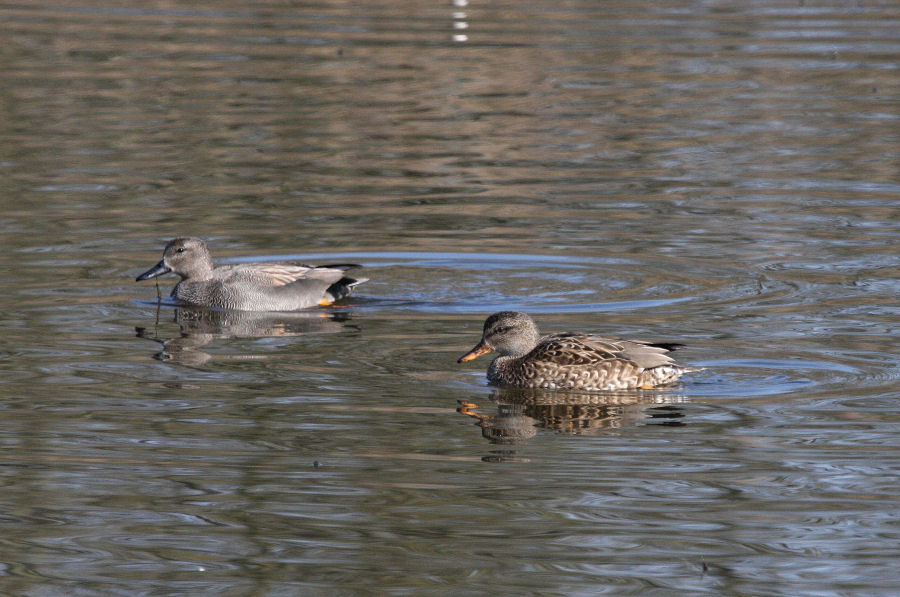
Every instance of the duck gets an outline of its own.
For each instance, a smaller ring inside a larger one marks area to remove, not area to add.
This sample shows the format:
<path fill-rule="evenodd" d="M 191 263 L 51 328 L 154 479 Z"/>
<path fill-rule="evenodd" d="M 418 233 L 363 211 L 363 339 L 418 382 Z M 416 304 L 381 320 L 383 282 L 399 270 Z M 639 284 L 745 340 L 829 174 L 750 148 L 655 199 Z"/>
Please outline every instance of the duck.
<path fill-rule="evenodd" d="M 169 295 L 182 304 L 217 309 L 241 311 L 294 311 L 322 305 L 329 305 L 348 295 L 355 287 L 369 279 L 345 277 L 345 270 L 360 266 L 353 264 L 342 264 L 322 266 L 263 263 L 241 264 L 215 267 L 207 243 L 197 237 L 180 237 L 172 240 L 165 246 L 162 259 L 154 266 L 136 277 L 137 282 L 172 273 L 181 278 Z"/>
<path fill-rule="evenodd" d="M 487 370 L 487 377 L 490 382 L 501 385 L 534 389 L 600 391 L 651 389 L 674 383 L 685 373 L 701 369 L 679 366 L 667 353 L 684 346 L 676 343 L 660 343 L 635 340 L 612 339 L 590 334 L 570 332 L 553 334 L 542 337 L 533 319 L 525 313 L 514 311 L 502 311 L 489 316 L 484 323 L 482 340 L 458 359 L 457 363 L 465 363 L 485 354 L 496 353 Z"/>

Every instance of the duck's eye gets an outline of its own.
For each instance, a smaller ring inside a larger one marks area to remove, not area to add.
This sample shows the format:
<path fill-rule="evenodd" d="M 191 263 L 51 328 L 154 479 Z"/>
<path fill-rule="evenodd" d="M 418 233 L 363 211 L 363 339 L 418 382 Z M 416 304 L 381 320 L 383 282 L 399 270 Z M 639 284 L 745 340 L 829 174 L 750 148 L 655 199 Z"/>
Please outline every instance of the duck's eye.
<path fill-rule="evenodd" d="M 492 330 L 492 333 L 497 334 L 501 334 L 505 333 L 510 330 L 508 329 L 510 328 L 503 326 L 499 326 L 501 327 L 497 327 Z"/>
<path fill-rule="evenodd" d="M 179 247 L 181 248 L 176 249 L 176 253 L 183 253 L 187 250 L 183 247 Z"/>

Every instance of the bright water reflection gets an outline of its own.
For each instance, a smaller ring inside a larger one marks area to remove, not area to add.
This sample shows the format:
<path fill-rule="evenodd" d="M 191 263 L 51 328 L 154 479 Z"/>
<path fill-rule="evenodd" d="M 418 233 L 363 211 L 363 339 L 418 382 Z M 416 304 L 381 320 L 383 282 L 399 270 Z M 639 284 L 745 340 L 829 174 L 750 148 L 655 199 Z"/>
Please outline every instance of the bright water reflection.
<path fill-rule="evenodd" d="M 452 594 L 891 595 L 897 594 L 897 358 L 900 197 L 896 166 L 898 16 L 893 3 L 492 3 L 401 5 L 386 0 L 361 4 L 197 3 L 101 4 L 34 2 L 0 8 L 0 168 L 3 172 L 0 347 L 3 388 L 0 588 L 14 595 Z M 706 369 L 663 391 L 613 395 L 529 394 L 489 387 L 482 362 L 458 366 L 454 359 L 477 340 L 485 314 L 507 308 L 526 310 L 546 332 L 574 330 L 686 343 L 677 360 Z M 220 261 L 360 261 L 371 280 L 341 306 L 295 314 L 235 314 L 157 305 L 154 287 L 132 283 L 170 237 L 187 234 L 207 237 Z"/>

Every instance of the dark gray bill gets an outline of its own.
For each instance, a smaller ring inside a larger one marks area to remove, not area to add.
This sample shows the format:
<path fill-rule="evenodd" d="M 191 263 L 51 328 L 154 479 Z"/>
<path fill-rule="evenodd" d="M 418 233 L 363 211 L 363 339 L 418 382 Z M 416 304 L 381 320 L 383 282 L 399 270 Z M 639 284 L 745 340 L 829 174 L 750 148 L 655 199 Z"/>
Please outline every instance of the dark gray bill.
<path fill-rule="evenodd" d="M 163 261 L 161 261 L 154 266 L 137 277 L 135 281 L 141 281 L 156 277 L 170 272 L 173 270 L 165 265 Z"/>

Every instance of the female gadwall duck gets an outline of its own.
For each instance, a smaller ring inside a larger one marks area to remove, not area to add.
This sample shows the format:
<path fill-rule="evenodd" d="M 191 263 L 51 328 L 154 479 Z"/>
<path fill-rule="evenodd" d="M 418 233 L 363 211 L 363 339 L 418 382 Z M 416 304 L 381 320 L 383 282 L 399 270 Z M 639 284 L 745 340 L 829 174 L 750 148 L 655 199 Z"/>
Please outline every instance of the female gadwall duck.
<path fill-rule="evenodd" d="M 497 355 L 488 367 L 487 376 L 491 382 L 519 387 L 567 390 L 606 391 L 635 389 L 648 389 L 674 382 L 685 372 L 700 370 L 678 366 L 666 353 L 682 345 L 669 343 L 651 343 L 633 340 L 620 340 L 579 333 L 562 333 L 540 337 L 538 329 L 531 317 L 522 312 L 504 311 L 492 315 L 485 321 L 482 340 L 470 351 L 457 360 L 463 363 L 496 350 Z"/>
<path fill-rule="evenodd" d="M 320 267 L 271 263 L 248 264 L 214 267 L 211 255 L 205 242 L 198 238 L 176 238 L 166 245 L 161 262 L 136 278 L 141 281 L 171 272 L 181 277 L 170 296 L 185 304 L 223 309 L 253 311 L 292 311 L 319 305 L 327 305 L 348 295 L 355 286 L 364 282 L 366 278 L 355 279 L 344 276 L 344 271 L 356 265 L 336 265 Z"/>

